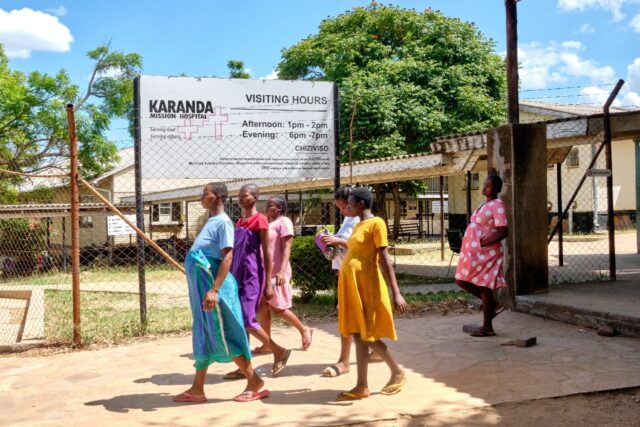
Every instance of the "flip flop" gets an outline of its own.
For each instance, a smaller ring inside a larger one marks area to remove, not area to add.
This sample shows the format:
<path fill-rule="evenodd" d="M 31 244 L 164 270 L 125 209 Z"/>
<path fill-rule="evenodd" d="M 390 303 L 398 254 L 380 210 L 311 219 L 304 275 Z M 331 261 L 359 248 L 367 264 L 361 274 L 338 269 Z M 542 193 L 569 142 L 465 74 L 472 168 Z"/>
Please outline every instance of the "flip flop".
<path fill-rule="evenodd" d="M 402 387 L 406 384 L 407 381 L 405 376 L 405 378 L 403 378 L 397 383 L 388 384 L 383 387 L 380 393 L 384 395 L 392 395 L 396 394 L 401 391 Z"/>
<path fill-rule="evenodd" d="M 276 377 L 283 371 L 287 364 L 289 358 L 291 354 L 291 350 L 287 349 L 286 351 L 283 359 L 273 364 L 272 369 L 272 377 Z"/>
<path fill-rule="evenodd" d="M 249 390 L 245 390 L 245 391 L 238 395 L 233 398 L 234 401 L 239 402 L 248 402 L 265 398 L 270 396 L 270 390 L 264 390 L 257 392 Z"/>
<path fill-rule="evenodd" d="M 364 399 L 369 397 L 369 394 L 352 392 L 350 391 L 345 391 L 341 393 L 336 397 L 336 401 L 340 402 L 343 401 L 351 401 Z"/>
<path fill-rule="evenodd" d="M 470 333 L 469 335 L 473 337 L 489 337 L 496 336 L 496 333 L 493 331 L 485 331 L 481 329 L 480 329 Z"/>
<path fill-rule="evenodd" d="M 492 319 L 496 317 L 501 313 L 506 310 L 506 307 L 502 306 L 502 304 L 498 303 L 495 309 L 493 314 Z"/>
<path fill-rule="evenodd" d="M 174 402 L 183 403 L 202 403 L 207 402 L 207 400 L 206 396 L 199 397 L 187 392 L 184 392 L 172 397 L 172 401 Z"/>
<path fill-rule="evenodd" d="M 268 354 L 274 353 L 273 352 L 273 351 L 269 349 L 265 349 L 261 346 L 259 347 L 255 347 L 251 352 L 253 356 Z"/>
<path fill-rule="evenodd" d="M 309 348 L 312 343 L 314 329 L 309 329 L 307 333 L 308 335 L 308 340 L 305 340 L 305 338 L 303 334 L 302 343 L 302 350 L 305 351 Z"/>
<path fill-rule="evenodd" d="M 236 380 L 245 379 L 245 375 L 240 371 L 237 370 L 229 372 L 222 377 L 225 380 Z"/>
<path fill-rule="evenodd" d="M 323 371 L 321 375 L 321 377 L 336 377 L 349 372 L 349 370 L 343 371 L 341 371 L 337 365 L 328 365 Z"/>

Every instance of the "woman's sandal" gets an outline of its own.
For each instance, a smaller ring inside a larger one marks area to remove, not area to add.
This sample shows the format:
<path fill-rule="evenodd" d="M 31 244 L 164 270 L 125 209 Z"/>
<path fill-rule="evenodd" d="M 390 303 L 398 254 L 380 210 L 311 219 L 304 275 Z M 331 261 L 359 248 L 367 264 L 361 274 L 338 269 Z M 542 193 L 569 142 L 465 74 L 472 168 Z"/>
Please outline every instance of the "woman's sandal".
<path fill-rule="evenodd" d="M 493 331 L 486 331 L 482 329 L 478 329 L 470 333 L 469 335 L 473 337 L 489 337 L 496 336 L 496 333 Z"/>
<path fill-rule="evenodd" d="M 499 303 L 497 303 L 493 314 L 492 319 L 496 317 L 504 311 L 506 310 L 506 307 Z"/>
<path fill-rule="evenodd" d="M 341 371 L 337 364 L 333 364 L 335 365 L 330 365 L 326 367 L 323 371 L 321 375 L 321 377 L 336 377 L 347 373 L 351 370 L 347 370 Z"/>
<path fill-rule="evenodd" d="M 349 391 L 345 391 L 341 393 L 336 397 L 336 401 L 340 402 L 345 401 L 349 401 L 360 400 L 364 398 L 368 398 L 370 394 L 366 393 L 360 393 Z"/>
<path fill-rule="evenodd" d="M 246 378 L 244 374 L 240 371 L 236 370 L 234 371 L 229 372 L 222 377 L 225 380 L 239 380 L 244 379 Z"/>
<path fill-rule="evenodd" d="M 383 387 L 380 393 L 384 395 L 392 395 L 396 394 L 401 391 L 402 387 L 406 384 L 407 381 L 405 376 L 401 380 L 396 383 L 389 383 Z"/>

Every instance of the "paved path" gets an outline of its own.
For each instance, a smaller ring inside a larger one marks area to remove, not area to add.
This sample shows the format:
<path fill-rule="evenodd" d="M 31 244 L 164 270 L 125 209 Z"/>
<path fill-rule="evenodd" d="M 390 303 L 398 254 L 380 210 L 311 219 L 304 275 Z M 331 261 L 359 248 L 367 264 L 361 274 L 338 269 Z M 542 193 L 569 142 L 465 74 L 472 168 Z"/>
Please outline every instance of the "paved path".
<path fill-rule="evenodd" d="M 190 337 L 173 338 L 100 350 L 31 358 L 0 357 L 0 424 L 37 426 L 42 425 L 169 425 L 173 426 L 204 425 L 246 426 L 333 425 L 370 420 L 393 419 L 401 415 L 435 414 L 431 420 L 446 422 L 448 413 L 464 414 L 464 409 L 507 402 L 640 385 L 640 339 L 604 338 L 592 331 L 515 312 L 504 312 L 494 322 L 499 336 L 491 338 L 472 338 L 461 332 L 461 324 L 479 321 L 479 315 L 437 316 L 398 319 L 397 324 L 400 340 L 390 345 L 407 370 L 408 382 L 404 390 L 392 397 L 374 393 L 369 399 L 348 403 L 337 403 L 333 401 L 338 392 L 351 388 L 355 381 L 355 365 L 350 374 L 334 378 L 321 378 L 318 373 L 337 358 L 339 344 L 333 323 L 317 325 L 313 345 L 308 352 L 295 351 L 281 379 L 264 378 L 273 395 L 266 400 L 243 404 L 229 399 L 243 389 L 243 382 L 224 382 L 220 377 L 231 365 L 212 365 L 207 383 L 208 404 L 194 405 L 171 403 L 170 396 L 187 389 L 193 378 Z M 370 387 L 375 393 L 385 384 L 388 374 L 383 363 L 370 366 Z M 300 336 L 291 328 L 275 329 L 277 339 L 290 347 L 299 346 Z M 499 345 L 509 340 L 537 335 L 538 345 L 526 349 Z M 268 355 L 254 358 L 254 364 L 263 374 L 269 370 L 271 359 Z"/>

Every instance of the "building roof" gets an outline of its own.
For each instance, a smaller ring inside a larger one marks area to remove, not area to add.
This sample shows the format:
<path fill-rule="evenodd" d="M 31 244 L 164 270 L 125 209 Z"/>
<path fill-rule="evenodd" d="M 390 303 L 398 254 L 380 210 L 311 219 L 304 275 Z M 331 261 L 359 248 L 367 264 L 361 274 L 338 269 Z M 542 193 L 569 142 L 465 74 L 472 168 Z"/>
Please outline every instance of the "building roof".
<path fill-rule="evenodd" d="M 552 103 L 521 99 L 519 102 L 520 111 L 525 112 L 558 118 L 578 117 L 598 114 L 602 114 L 603 110 L 602 106 L 598 106 L 579 104 L 570 104 Z M 610 107 L 610 113 L 627 111 L 629 110 L 614 107 Z"/>

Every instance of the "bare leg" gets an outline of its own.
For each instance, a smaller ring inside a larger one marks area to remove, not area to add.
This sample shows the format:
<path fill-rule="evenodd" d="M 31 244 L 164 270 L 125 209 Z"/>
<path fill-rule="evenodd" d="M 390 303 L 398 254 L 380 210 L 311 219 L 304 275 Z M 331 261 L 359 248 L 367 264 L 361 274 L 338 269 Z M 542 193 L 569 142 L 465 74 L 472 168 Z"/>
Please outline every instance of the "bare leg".
<path fill-rule="evenodd" d="M 355 343 L 356 351 L 357 375 L 357 382 L 355 387 L 350 391 L 359 394 L 369 395 L 368 382 L 368 360 L 369 348 L 366 342 L 361 339 L 359 334 L 354 334 L 353 337 Z"/>
<path fill-rule="evenodd" d="M 483 309 L 483 324 L 482 328 L 484 332 L 494 332 L 492 322 L 496 308 L 496 304 L 493 298 L 492 291 L 487 288 L 481 288 L 481 297 Z"/>
<path fill-rule="evenodd" d="M 388 384 L 398 384 L 405 376 L 405 372 L 403 368 L 396 362 L 387 345 L 380 340 L 377 340 L 373 342 L 365 342 L 376 354 L 380 356 L 387 365 L 391 372 L 391 376 Z"/>
<path fill-rule="evenodd" d="M 243 356 L 233 357 L 233 360 L 236 364 L 238 366 L 238 370 L 244 374 L 247 379 L 247 383 L 245 391 L 249 391 L 258 392 L 264 385 L 264 381 L 255 372 L 250 362 Z"/>
<path fill-rule="evenodd" d="M 257 314 L 258 320 L 262 328 L 269 338 L 271 335 L 271 316 L 269 304 L 263 300 L 259 306 Z M 264 344 L 259 348 L 263 351 L 270 351 L 271 349 L 269 345 Z"/>
<path fill-rule="evenodd" d="M 202 398 L 206 397 L 204 391 L 204 385 L 206 377 L 207 372 L 207 368 L 202 369 L 196 372 L 192 386 L 187 390 L 180 394 L 189 394 L 196 398 Z"/>
<path fill-rule="evenodd" d="M 476 297 L 480 299 L 482 299 L 482 297 L 481 288 L 469 282 L 458 280 L 456 280 L 456 284 L 464 290 L 470 293 Z"/>
<path fill-rule="evenodd" d="M 298 330 L 303 340 L 303 347 L 305 338 L 309 341 L 311 339 L 310 334 L 311 329 L 304 325 L 300 319 L 289 309 L 284 309 L 284 310 L 272 308 L 273 312 L 279 317 L 287 322 Z"/>
<path fill-rule="evenodd" d="M 274 356 L 274 364 L 281 361 L 285 358 L 287 351 L 285 348 L 275 343 L 271 337 L 269 337 L 263 329 L 248 329 L 247 332 L 259 340 L 263 345 L 263 346 L 267 346 L 272 349 Z"/>
<path fill-rule="evenodd" d="M 338 370 L 340 374 L 344 374 L 350 372 L 350 356 L 351 344 L 352 340 L 351 336 L 341 336 L 340 348 L 340 355 L 338 361 L 335 366 Z"/>

